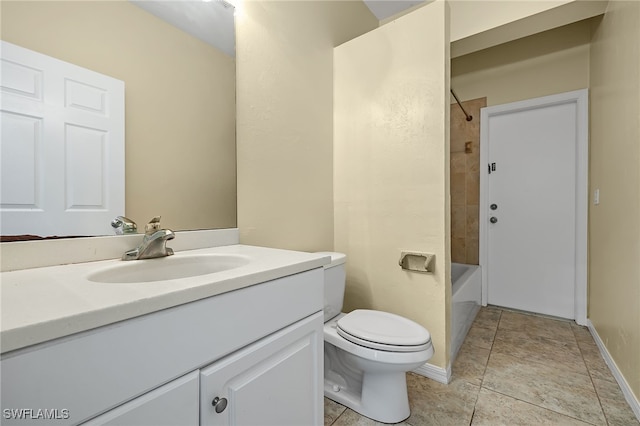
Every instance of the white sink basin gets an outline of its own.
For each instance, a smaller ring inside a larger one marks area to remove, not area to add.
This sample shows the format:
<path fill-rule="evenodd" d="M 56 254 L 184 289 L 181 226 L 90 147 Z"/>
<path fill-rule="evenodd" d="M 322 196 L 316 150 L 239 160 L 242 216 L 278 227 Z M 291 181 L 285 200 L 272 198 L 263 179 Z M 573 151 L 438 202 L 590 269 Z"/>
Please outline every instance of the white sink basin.
<path fill-rule="evenodd" d="M 117 265 L 100 270 L 86 276 L 89 281 L 101 283 L 141 283 L 162 281 L 185 278 L 210 274 L 240 267 L 246 265 L 251 261 L 249 257 L 238 255 L 216 254 L 184 255 L 177 255 L 154 259 L 123 261 Z"/>

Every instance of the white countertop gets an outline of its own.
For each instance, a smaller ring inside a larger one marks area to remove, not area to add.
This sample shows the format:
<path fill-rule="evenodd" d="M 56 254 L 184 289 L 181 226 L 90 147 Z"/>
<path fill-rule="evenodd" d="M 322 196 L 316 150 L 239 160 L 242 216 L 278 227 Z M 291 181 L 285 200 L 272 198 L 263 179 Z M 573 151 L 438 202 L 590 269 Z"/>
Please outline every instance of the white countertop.
<path fill-rule="evenodd" d="M 178 252 L 173 256 L 200 254 L 233 254 L 252 258 L 247 265 L 211 274 L 163 281 L 127 284 L 121 283 L 98 283 L 90 281 L 86 278 L 90 273 L 123 262 L 119 260 L 111 260 L 45 267 L 7 272 L 2 272 L 0 284 L 0 348 L 3 353 L 153 312 L 323 266 L 331 261 L 327 255 L 241 245 L 231 245 Z M 160 261 L 163 259 L 153 259 L 144 262 Z"/>

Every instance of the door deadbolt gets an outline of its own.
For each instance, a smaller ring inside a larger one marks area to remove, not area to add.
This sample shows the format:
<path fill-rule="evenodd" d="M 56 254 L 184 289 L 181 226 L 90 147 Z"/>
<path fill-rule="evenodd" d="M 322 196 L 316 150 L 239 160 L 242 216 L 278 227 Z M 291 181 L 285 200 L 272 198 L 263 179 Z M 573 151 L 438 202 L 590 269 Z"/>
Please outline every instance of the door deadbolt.
<path fill-rule="evenodd" d="M 490 220 L 490 222 L 494 224 L 498 222 L 498 221 L 497 217 L 491 217 Z"/>
<path fill-rule="evenodd" d="M 490 207 L 491 210 L 497 210 L 498 207 L 497 204 L 491 204 Z"/>

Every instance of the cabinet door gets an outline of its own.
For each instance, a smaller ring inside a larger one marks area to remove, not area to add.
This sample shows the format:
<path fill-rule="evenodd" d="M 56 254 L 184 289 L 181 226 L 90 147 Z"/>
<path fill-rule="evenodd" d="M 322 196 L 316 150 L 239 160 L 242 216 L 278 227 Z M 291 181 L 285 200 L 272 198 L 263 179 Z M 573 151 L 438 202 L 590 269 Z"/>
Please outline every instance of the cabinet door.
<path fill-rule="evenodd" d="M 198 425 L 199 374 L 197 370 L 186 375 L 105 413 L 83 424 L 85 426 L 110 425 L 139 425 L 159 426 L 182 425 Z"/>
<path fill-rule="evenodd" d="M 323 320 L 322 312 L 319 312 L 256 342 L 201 370 L 200 376 L 201 390 L 200 419 L 201 425 L 282 426 L 320 425 L 323 421 L 323 336 L 322 332 Z M 218 403 L 215 407 L 212 403 L 217 398 Z"/>

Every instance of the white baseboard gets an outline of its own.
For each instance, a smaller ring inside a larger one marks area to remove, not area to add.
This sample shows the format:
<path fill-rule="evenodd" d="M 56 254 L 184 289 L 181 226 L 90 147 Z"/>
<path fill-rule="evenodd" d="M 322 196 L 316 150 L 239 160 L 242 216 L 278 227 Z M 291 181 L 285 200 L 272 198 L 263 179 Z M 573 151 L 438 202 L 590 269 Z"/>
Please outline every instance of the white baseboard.
<path fill-rule="evenodd" d="M 620 387 L 624 395 L 627 402 L 632 409 L 637 419 L 640 421 L 640 401 L 635 396 L 629 385 L 621 373 L 597 332 L 591 321 L 587 318 L 587 326 L 599 349 L 601 354 L 610 370 Z"/>
<path fill-rule="evenodd" d="M 421 366 L 413 370 L 413 372 L 420 375 L 431 379 L 444 384 L 448 384 L 451 379 L 451 368 L 449 365 L 446 369 L 439 367 L 437 367 L 428 363 L 426 363 Z"/>

